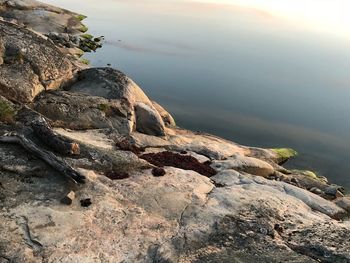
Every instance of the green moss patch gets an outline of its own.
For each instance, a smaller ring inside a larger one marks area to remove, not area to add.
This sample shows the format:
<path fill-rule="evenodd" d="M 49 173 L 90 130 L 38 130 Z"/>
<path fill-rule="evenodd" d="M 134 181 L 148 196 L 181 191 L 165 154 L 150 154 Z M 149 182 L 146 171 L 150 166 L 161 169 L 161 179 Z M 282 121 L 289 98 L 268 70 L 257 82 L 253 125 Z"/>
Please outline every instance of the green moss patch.
<path fill-rule="evenodd" d="M 98 106 L 99 110 L 103 111 L 104 112 L 109 112 L 111 109 L 109 105 L 107 104 L 99 104 Z"/>
<path fill-rule="evenodd" d="M 79 58 L 83 56 L 84 55 L 84 51 L 83 51 L 80 49 L 78 49 L 75 54 L 76 57 Z"/>
<path fill-rule="evenodd" d="M 84 25 L 82 25 L 78 30 L 83 33 L 87 32 L 88 31 L 88 27 L 87 27 Z"/>
<path fill-rule="evenodd" d="M 311 171 L 305 170 L 307 171 L 301 171 L 301 172 L 303 175 L 313 179 L 318 179 L 318 176 L 316 175 L 317 174 Z"/>
<path fill-rule="evenodd" d="M 87 16 L 80 14 L 76 17 L 79 21 L 82 21 L 87 18 Z"/>
<path fill-rule="evenodd" d="M 80 61 L 82 64 L 89 65 L 90 63 L 91 62 L 87 59 L 84 58 L 80 59 Z"/>
<path fill-rule="evenodd" d="M 295 149 L 287 148 L 277 148 L 273 149 L 270 149 L 277 154 L 278 154 L 279 157 L 283 159 L 288 159 L 294 157 L 298 155 L 297 151 L 293 150 Z"/>
<path fill-rule="evenodd" d="M 96 51 L 97 49 L 102 47 L 102 44 L 99 43 L 94 41 L 93 38 L 93 36 L 88 35 L 90 34 L 84 34 L 80 39 L 79 48 L 85 52 L 89 52 Z"/>
<path fill-rule="evenodd" d="M 94 37 L 90 34 L 82 34 L 81 36 L 82 38 L 92 40 L 93 38 Z"/>
<path fill-rule="evenodd" d="M 308 178 L 316 180 L 322 182 L 328 182 L 327 178 L 323 176 L 320 176 L 316 173 L 312 171 L 306 170 L 294 170 L 290 171 L 294 174 L 297 174 L 302 175 Z"/>
<path fill-rule="evenodd" d="M 14 121 L 14 117 L 16 113 L 16 111 L 9 102 L 0 98 L 0 122 L 11 123 Z"/>

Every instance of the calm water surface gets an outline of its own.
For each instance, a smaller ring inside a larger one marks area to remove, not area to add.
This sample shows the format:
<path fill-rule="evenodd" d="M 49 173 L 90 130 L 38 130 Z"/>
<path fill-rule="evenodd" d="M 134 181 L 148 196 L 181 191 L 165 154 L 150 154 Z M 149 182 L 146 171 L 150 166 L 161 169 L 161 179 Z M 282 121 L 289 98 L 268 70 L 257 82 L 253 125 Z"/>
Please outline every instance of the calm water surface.
<path fill-rule="evenodd" d="M 102 0 L 46 0 L 44 1 L 88 15 L 86 22 L 90 29 L 89 33 L 96 35 L 104 35 L 106 39 L 104 47 L 97 52 L 86 56 L 93 66 L 105 66 L 109 63 L 129 75 L 146 91 L 148 95 L 163 105 L 173 114 L 179 126 L 194 130 L 206 131 L 246 145 L 266 147 L 294 147 L 301 155 L 290 163 L 289 166 L 311 169 L 339 184 L 345 185 L 350 189 L 350 102 L 350 38 L 314 30 L 258 10 L 226 5 L 214 4 L 194 3 L 188 0 Z"/>

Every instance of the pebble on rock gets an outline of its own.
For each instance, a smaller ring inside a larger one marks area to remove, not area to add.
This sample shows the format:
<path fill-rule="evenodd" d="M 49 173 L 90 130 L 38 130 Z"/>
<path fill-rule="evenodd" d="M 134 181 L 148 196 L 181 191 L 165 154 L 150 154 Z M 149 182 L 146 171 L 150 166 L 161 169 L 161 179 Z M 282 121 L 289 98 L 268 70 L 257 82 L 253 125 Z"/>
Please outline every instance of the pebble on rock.
<path fill-rule="evenodd" d="M 335 186 L 333 185 L 328 187 L 324 190 L 324 191 L 326 195 L 327 195 L 337 198 L 342 197 L 345 195 L 343 194 L 338 190 L 340 189 L 339 186 Z"/>
<path fill-rule="evenodd" d="M 88 198 L 80 200 L 80 203 L 82 207 L 89 207 L 92 203 L 90 198 Z"/>
<path fill-rule="evenodd" d="M 161 177 L 165 175 L 166 173 L 166 171 L 162 168 L 157 167 L 152 169 L 152 173 L 154 177 Z"/>
<path fill-rule="evenodd" d="M 321 189 L 320 191 L 320 189 L 316 187 L 312 187 L 310 190 L 310 192 L 311 192 L 318 195 L 322 195 L 323 193 Z"/>
<path fill-rule="evenodd" d="M 67 205 L 71 205 L 73 201 L 75 198 L 75 193 L 72 191 L 70 191 L 67 195 L 60 200 L 60 203 L 63 204 Z"/>
<path fill-rule="evenodd" d="M 109 171 L 111 172 L 107 172 L 106 171 L 105 176 L 112 180 L 120 180 L 129 178 L 131 176 L 127 173 L 123 172 Z"/>

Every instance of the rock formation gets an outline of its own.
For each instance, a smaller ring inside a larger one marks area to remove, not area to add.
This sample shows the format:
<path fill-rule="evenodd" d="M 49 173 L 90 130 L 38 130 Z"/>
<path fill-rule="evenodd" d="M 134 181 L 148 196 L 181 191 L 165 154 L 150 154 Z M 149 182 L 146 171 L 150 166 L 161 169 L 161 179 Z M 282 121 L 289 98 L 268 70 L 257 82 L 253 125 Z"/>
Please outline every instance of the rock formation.
<path fill-rule="evenodd" d="M 76 14 L 30 0 L 0 1 L 0 14 L 4 17 L 0 24 L 0 262 L 270 262 L 350 262 L 350 223 L 347 219 L 350 212 L 349 197 L 344 196 L 344 190 L 312 172 L 284 169 L 282 164 L 297 153 L 289 149 L 265 149 L 243 146 L 209 134 L 188 131 L 177 127 L 173 118 L 164 108 L 149 99 L 139 86 L 119 70 L 108 68 L 95 68 L 83 69 L 75 60 L 48 38 L 33 31 L 48 34 L 60 34 L 65 27 L 69 37 L 77 34 Z M 50 15 L 50 23 L 45 24 L 33 12 L 33 6 L 64 16 Z"/>

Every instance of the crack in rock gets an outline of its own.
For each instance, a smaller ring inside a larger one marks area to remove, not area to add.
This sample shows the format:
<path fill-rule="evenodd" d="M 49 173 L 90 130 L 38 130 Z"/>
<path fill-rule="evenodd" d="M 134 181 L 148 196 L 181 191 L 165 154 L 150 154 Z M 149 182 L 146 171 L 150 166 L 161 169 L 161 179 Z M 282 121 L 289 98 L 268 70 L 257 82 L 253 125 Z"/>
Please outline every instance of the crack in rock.
<path fill-rule="evenodd" d="M 23 216 L 17 220 L 18 226 L 19 224 L 22 228 L 24 232 L 24 239 L 27 245 L 29 245 L 32 249 L 36 250 L 40 250 L 43 246 L 40 242 L 32 238 L 30 230 L 28 223 L 28 218 L 24 216 Z"/>

